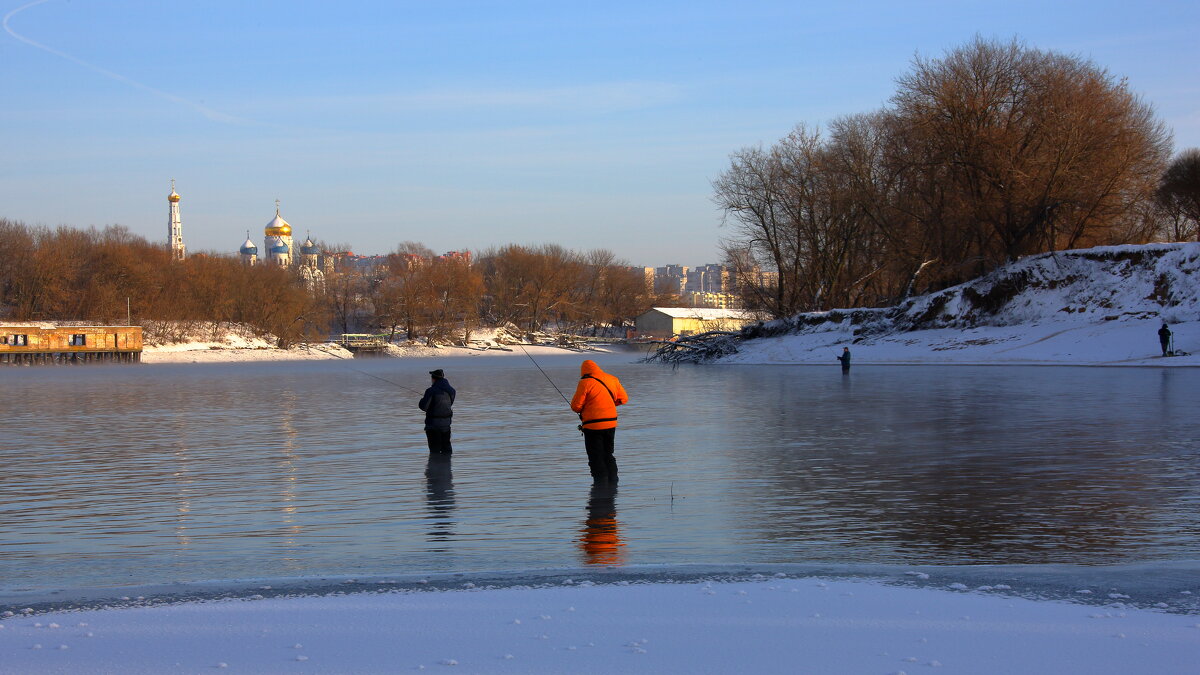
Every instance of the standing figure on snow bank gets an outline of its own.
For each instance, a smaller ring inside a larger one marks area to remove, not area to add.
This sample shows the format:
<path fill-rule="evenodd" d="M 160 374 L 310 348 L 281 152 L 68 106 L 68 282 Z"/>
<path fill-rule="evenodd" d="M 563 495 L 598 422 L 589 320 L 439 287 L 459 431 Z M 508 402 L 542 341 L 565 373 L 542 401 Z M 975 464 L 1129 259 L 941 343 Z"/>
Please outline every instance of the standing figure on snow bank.
<path fill-rule="evenodd" d="M 1162 352 L 1162 356 L 1167 356 L 1171 355 L 1170 344 L 1172 336 L 1172 332 L 1170 331 L 1166 322 L 1164 322 L 1158 332 Z"/>
<path fill-rule="evenodd" d="M 617 422 L 616 407 L 628 402 L 628 395 L 617 378 L 602 371 L 593 360 L 585 360 L 581 365 L 581 377 L 570 403 L 571 410 L 579 414 L 581 421 L 579 428 L 583 432 L 588 461 L 594 484 L 601 485 L 615 485 L 618 481 L 618 469 L 613 455 Z"/>
<path fill-rule="evenodd" d="M 425 428 L 430 454 L 452 455 L 451 436 L 452 406 L 455 399 L 456 391 L 446 380 L 442 368 L 430 372 L 432 383 L 426 390 L 418 405 L 420 409 L 426 413 Z"/>

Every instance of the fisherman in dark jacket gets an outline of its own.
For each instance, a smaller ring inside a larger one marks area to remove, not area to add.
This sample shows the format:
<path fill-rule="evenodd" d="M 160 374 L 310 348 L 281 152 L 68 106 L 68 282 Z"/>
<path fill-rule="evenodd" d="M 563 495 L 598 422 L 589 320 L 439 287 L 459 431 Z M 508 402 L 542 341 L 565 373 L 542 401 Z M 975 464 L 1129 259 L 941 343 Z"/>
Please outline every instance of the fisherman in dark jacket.
<path fill-rule="evenodd" d="M 448 455 L 452 454 L 451 437 L 452 406 L 455 399 L 456 391 L 445 378 L 443 370 L 438 369 L 430 372 L 432 384 L 425 392 L 419 403 L 419 408 L 426 413 L 425 428 L 430 453 Z"/>
<path fill-rule="evenodd" d="M 1172 334 L 1166 322 L 1164 322 L 1158 332 L 1163 357 L 1170 355 L 1170 345 Z"/>
<path fill-rule="evenodd" d="M 844 347 L 843 353 L 836 357 L 841 363 L 841 368 L 843 372 L 847 372 L 850 370 L 851 358 L 851 354 L 848 347 Z"/>

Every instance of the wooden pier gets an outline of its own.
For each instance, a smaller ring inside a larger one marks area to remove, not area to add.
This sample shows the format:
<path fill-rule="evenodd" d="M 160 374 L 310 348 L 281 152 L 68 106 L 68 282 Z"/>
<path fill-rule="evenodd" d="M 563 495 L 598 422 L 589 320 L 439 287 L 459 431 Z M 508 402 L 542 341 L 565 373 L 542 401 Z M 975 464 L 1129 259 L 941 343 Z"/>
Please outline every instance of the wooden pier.
<path fill-rule="evenodd" d="M 0 365 L 66 365 L 100 363 L 139 363 L 143 346 L 142 328 L 138 326 L 85 326 L 41 327 L 22 325 L 0 325 Z"/>
<path fill-rule="evenodd" d="M 383 336 L 367 334 L 343 334 L 338 338 L 331 341 L 342 346 L 352 353 L 355 357 L 366 356 L 383 356 L 386 352 L 387 342 Z"/>

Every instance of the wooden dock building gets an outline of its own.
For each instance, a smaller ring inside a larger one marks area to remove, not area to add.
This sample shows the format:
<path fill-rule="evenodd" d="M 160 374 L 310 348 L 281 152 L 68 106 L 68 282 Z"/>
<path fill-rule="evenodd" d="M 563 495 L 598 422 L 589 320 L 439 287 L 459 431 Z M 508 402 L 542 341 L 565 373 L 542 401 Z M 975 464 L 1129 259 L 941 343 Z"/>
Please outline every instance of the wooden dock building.
<path fill-rule="evenodd" d="M 79 326 L 45 327 L 0 324 L 0 365 L 44 365 L 99 363 L 139 363 L 143 346 L 142 326 Z"/>
<path fill-rule="evenodd" d="M 350 351 L 354 357 L 367 356 L 377 356 L 386 355 L 387 343 L 382 335 L 362 334 L 343 334 L 338 338 L 330 340 Z"/>

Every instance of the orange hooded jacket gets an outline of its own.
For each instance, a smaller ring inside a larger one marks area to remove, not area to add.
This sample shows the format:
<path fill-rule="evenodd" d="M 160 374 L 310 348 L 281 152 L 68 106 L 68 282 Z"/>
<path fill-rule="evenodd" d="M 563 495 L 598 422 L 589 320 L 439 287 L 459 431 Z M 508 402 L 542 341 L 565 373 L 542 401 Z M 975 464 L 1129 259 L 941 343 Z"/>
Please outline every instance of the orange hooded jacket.
<path fill-rule="evenodd" d="M 584 429 L 593 430 L 603 430 L 617 427 L 617 417 L 616 406 L 628 403 L 628 396 L 617 378 L 602 371 L 593 360 L 585 360 L 581 365 L 581 378 L 570 404 L 572 410 L 580 414 Z"/>

